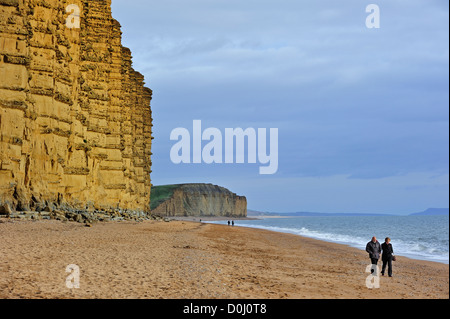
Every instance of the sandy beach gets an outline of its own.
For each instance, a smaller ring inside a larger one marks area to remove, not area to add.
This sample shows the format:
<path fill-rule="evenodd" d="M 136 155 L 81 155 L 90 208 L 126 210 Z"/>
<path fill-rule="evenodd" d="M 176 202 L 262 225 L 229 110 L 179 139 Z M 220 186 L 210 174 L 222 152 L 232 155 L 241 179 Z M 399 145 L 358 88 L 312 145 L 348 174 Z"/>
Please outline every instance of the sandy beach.
<path fill-rule="evenodd" d="M 154 221 L 136 222 L 114 222 L 96 223 L 89 227 L 77 223 L 53 221 L 12 221 L 4 219 L 0 221 L 0 298 L 101 298 L 202 299 L 206 298 L 235 299 L 372 299 L 449 298 L 449 266 L 445 264 L 408 259 L 400 256 L 394 264 L 394 278 L 381 277 L 379 289 L 366 288 L 368 257 L 364 251 L 338 244 L 329 243 L 288 234 L 277 233 L 263 230 L 183 221 L 161 222 Z M 80 289 L 70 289 L 66 287 L 66 268 L 70 263 L 80 267 Z"/>

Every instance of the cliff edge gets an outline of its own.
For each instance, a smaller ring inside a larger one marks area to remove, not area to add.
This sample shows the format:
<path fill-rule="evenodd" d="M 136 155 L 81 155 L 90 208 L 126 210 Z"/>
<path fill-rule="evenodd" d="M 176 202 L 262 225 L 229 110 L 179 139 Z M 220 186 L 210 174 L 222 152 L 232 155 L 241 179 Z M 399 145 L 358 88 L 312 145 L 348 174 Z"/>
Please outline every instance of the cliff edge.
<path fill-rule="evenodd" d="M 153 186 L 151 191 L 152 195 L 152 214 L 159 215 L 165 217 L 195 216 L 204 217 L 216 216 L 223 217 L 247 217 L 247 199 L 243 196 L 239 196 L 225 188 L 210 184 L 181 184 L 177 185 Z"/>
<path fill-rule="evenodd" d="M 111 16 L 111 0 L 75 0 L 71 1 L 51 0 L 0 0 L 0 214 L 18 211 L 50 212 L 55 210 L 92 212 L 96 211 L 137 212 L 142 216 L 150 212 L 152 116 L 150 106 L 152 91 L 144 86 L 144 77 L 133 69 L 130 50 L 122 46 L 120 24 Z"/>

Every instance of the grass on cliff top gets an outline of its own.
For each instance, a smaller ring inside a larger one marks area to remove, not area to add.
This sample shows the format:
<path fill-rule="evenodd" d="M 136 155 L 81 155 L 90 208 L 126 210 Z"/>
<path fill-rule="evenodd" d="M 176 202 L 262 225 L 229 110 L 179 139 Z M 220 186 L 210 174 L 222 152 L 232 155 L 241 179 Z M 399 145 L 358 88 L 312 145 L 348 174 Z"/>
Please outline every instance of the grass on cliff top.
<path fill-rule="evenodd" d="M 175 190 L 181 186 L 179 185 L 165 185 L 161 186 L 152 186 L 151 191 L 151 202 L 150 206 L 151 210 L 155 209 L 157 207 L 162 203 L 167 200 L 170 199 L 173 195 L 174 190 Z"/>

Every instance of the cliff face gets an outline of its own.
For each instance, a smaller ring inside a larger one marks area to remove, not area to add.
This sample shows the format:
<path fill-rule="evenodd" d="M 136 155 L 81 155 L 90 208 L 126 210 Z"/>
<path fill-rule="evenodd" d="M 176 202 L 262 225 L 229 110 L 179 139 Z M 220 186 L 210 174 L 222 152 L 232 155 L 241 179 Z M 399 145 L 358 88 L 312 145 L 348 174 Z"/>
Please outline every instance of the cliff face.
<path fill-rule="evenodd" d="M 155 199 L 155 206 L 151 213 L 163 216 L 212 216 L 235 217 L 247 217 L 247 199 L 243 196 L 239 196 L 222 187 L 209 184 L 184 184 L 180 185 L 160 186 L 152 187 L 152 193 Z"/>
<path fill-rule="evenodd" d="M 78 209 L 86 211 L 116 209 L 149 212 L 150 198 L 151 146 L 152 120 L 150 106 L 152 91 L 144 86 L 143 76 L 132 68 L 130 49 L 122 47 L 120 24 L 111 17 L 111 0 L 0 0 L 0 207 L 21 211 L 39 211 L 46 208 L 71 210 Z M 72 3 L 79 8 L 79 27 L 68 27 L 66 7 Z"/>

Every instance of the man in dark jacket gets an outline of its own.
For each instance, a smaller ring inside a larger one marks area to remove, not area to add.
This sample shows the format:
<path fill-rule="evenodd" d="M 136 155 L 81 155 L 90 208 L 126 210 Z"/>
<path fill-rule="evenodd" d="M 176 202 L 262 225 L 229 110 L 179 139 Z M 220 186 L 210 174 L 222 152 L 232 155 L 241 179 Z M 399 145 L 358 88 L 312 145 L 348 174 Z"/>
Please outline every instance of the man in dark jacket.
<path fill-rule="evenodd" d="M 386 266 L 388 266 L 388 273 L 389 277 L 392 277 L 392 263 L 394 254 L 392 244 L 390 243 L 391 239 L 387 237 L 384 242 L 381 246 L 383 252 L 382 255 L 382 260 L 383 262 L 381 274 L 384 276 Z"/>
<path fill-rule="evenodd" d="M 366 248 L 366 250 L 369 254 L 369 256 L 371 260 L 372 265 L 374 265 L 371 272 L 374 273 L 376 269 L 381 252 L 381 246 L 379 242 L 377 240 L 375 236 L 374 236 L 371 241 L 367 243 Z"/>

